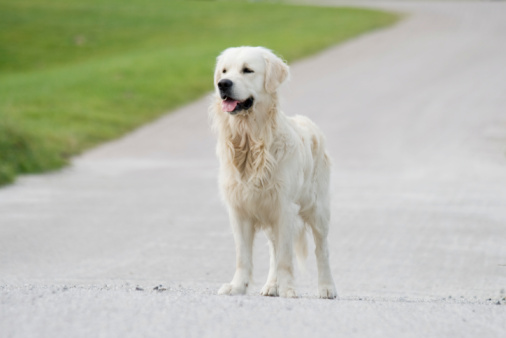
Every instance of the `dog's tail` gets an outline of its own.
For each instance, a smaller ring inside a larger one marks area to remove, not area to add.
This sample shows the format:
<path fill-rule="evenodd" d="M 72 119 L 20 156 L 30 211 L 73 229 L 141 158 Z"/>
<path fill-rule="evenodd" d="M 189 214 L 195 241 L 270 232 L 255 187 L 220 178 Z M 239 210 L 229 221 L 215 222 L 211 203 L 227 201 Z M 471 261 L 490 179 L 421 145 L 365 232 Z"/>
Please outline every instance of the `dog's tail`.
<path fill-rule="evenodd" d="M 305 224 L 304 224 L 300 230 L 295 241 L 295 251 L 299 267 L 302 272 L 305 272 L 306 268 L 306 259 L 308 255 L 307 232 L 307 228 Z"/>

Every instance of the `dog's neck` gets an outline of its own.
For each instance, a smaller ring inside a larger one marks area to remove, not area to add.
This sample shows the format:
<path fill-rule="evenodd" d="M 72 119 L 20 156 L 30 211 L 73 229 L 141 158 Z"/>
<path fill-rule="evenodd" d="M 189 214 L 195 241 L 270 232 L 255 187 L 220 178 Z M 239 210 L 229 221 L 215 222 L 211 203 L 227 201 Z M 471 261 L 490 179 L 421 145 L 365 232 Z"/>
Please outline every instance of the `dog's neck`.
<path fill-rule="evenodd" d="M 271 101 L 261 105 L 257 104 L 249 111 L 235 115 L 231 115 L 221 110 L 220 101 L 216 105 L 213 119 L 215 129 L 219 134 L 218 149 L 226 158 L 221 160 L 226 161 L 235 168 L 241 180 L 246 181 L 255 181 L 255 184 L 263 186 L 271 175 L 272 169 L 273 157 L 270 152 L 271 145 L 277 124 L 278 113 L 278 104 L 277 97 L 273 96 Z"/>

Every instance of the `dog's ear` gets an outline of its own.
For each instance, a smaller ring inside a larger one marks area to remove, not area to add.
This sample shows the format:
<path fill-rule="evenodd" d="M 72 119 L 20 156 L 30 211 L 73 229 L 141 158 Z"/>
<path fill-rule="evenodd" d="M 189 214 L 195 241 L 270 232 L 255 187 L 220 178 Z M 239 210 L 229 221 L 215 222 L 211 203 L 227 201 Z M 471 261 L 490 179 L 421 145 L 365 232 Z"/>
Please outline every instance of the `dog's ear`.
<path fill-rule="evenodd" d="M 265 81 L 265 88 L 268 93 L 275 93 L 279 86 L 288 78 L 289 74 L 289 68 L 287 64 L 282 60 L 271 52 L 267 50 L 264 54 L 266 64 Z"/>

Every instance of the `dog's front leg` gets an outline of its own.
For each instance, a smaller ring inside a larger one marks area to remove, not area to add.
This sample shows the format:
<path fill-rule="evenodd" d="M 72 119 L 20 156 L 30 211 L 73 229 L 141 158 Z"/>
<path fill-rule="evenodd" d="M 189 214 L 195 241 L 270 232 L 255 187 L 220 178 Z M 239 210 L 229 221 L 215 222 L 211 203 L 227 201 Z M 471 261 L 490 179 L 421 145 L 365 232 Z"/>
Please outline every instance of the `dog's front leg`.
<path fill-rule="evenodd" d="M 252 250 L 255 231 L 253 222 L 250 220 L 239 216 L 237 212 L 233 210 L 229 212 L 230 216 L 230 220 L 235 242 L 236 250 L 236 270 L 232 281 L 223 285 L 218 292 L 218 294 L 232 295 L 245 294 L 252 274 Z"/>
<path fill-rule="evenodd" d="M 294 286 L 294 249 L 293 244 L 295 235 L 293 229 L 296 213 L 291 209 L 296 209 L 295 205 L 293 208 L 285 208 L 288 210 L 283 210 L 280 216 L 280 221 L 278 222 L 277 231 L 276 246 L 274 250 L 276 253 L 276 265 L 279 294 L 281 297 L 296 298 L 297 296 Z"/>
<path fill-rule="evenodd" d="M 276 242 L 276 237 L 273 233 L 273 229 L 268 227 L 265 231 L 268 238 L 269 249 L 270 253 L 270 263 L 268 277 L 266 283 L 262 289 L 260 294 L 266 296 L 279 296 L 277 281 L 277 271 L 276 252 L 275 248 Z"/>

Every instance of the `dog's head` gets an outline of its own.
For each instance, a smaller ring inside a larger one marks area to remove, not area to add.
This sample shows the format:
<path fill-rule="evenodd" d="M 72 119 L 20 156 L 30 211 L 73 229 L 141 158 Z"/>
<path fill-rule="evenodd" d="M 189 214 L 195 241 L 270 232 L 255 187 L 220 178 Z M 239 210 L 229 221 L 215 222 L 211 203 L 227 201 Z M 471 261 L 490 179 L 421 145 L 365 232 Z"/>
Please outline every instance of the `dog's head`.
<path fill-rule="evenodd" d="M 257 102 L 266 102 L 275 94 L 278 88 L 287 78 L 289 74 L 289 67 L 278 57 L 269 50 L 262 47 L 236 47 L 227 49 L 218 57 L 215 71 L 214 82 L 216 90 L 216 94 L 221 100 L 221 105 L 222 111 L 233 115 L 250 110 Z"/>

